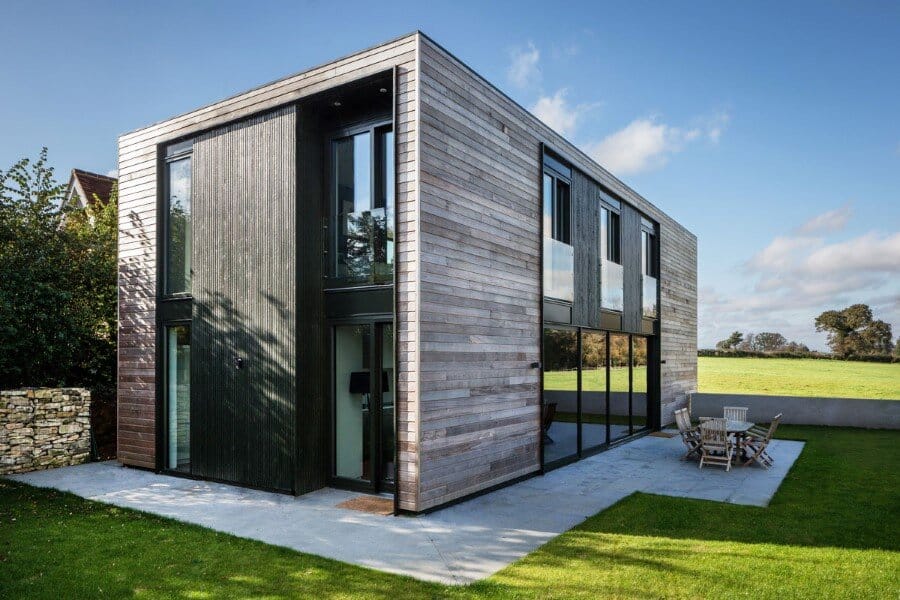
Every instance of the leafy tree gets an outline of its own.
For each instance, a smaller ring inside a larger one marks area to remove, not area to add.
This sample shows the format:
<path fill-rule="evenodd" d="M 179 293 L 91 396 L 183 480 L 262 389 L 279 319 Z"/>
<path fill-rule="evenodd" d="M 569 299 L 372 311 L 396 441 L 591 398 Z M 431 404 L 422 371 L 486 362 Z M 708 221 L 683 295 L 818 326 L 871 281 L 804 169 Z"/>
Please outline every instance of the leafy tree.
<path fill-rule="evenodd" d="M 35 161 L 25 157 L 6 171 L 0 170 L 0 389 L 26 386 L 83 386 L 109 394 L 114 390 L 116 343 L 116 241 L 117 222 L 115 197 L 107 204 L 80 210 L 63 206 L 65 186 L 55 180 L 52 168 L 47 165 L 47 151 L 45 147 Z"/>
<path fill-rule="evenodd" d="M 782 349 L 787 344 L 787 340 L 782 334 L 775 332 L 762 332 L 755 335 L 755 349 L 760 352 L 774 352 Z"/>
<path fill-rule="evenodd" d="M 743 334 L 739 331 L 734 331 L 729 337 L 717 343 L 716 346 L 718 349 L 725 350 L 734 350 L 740 345 L 743 340 Z"/>
<path fill-rule="evenodd" d="M 835 355 L 844 357 L 854 355 L 877 354 L 889 354 L 893 345 L 891 341 L 892 337 L 891 326 L 883 321 L 874 319 L 871 309 L 867 304 L 856 304 L 841 310 L 831 310 L 823 312 L 815 320 L 816 331 L 828 333 L 828 343 Z"/>

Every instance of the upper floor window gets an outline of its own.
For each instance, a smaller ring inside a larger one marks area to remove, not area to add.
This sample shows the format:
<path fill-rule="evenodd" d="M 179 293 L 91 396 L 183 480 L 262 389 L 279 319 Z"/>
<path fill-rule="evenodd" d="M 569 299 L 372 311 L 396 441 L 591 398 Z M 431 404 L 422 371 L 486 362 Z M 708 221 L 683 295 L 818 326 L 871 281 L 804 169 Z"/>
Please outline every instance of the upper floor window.
<path fill-rule="evenodd" d="M 334 138 L 331 143 L 332 233 L 330 246 L 333 252 L 329 272 L 337 286 L 392 283 L 394 256 L 394 190 L 395 186 L 394 159 L 394 139 L 390 125 L 363 129 L 341 137 Z"/>
<path fill-rule="evenodd" d="M 601 206 L 601 226 L 600 230 L 601 240 L 601 258 L 621 265 L 621 246 L 620 215 L 609 208 L 605 206 Z"/>
<path fill-rule="evenodd" d="M 544 278 L 544 296 L 570 302 L 574 300 L 574 250 L 571 244 L 571 203 L 569 179 L 572 170 L 556 159 L 548 155 L 545 159 L 543 181 Z"/>
<path fill-rule="evenodd" d="M 624 311 L 624 271 L 621 256 L 621 239 L 620 214 L 612 208 L 620 209 L 621 205 L 616 200 L 603 196 L 603 202 L 600 209 L 600 246 L 601 268 L 600 280 L 601 284 L 600 296 L 602 308 L 615 311 Z"/>
<path fill-rule="evenodd" d="M 651 232 L 646 230 L 642 230 L 642 259 L 642 274 L 652 277 L 657 277 L 657 241 L 656 236 Z"/>
<path fill-rule="evenodd" d="M 644 317 L 655 319 L 658 315 L 658 243 L 654 225 L 642 218 L 641 243 L 642 300 L 642 312 Z"/>
<path fill-rule="evenodd" d="M 164 232 L 165 236 L 164 255 L 164 295 L 172 295 L 190 293 L 191 283 L 191 249 L 192 239 L 191 194 L 192 167 L 191 160 L 191 141 L 170 145 L 166 150 L 164 173 L 165 219 Z"/>

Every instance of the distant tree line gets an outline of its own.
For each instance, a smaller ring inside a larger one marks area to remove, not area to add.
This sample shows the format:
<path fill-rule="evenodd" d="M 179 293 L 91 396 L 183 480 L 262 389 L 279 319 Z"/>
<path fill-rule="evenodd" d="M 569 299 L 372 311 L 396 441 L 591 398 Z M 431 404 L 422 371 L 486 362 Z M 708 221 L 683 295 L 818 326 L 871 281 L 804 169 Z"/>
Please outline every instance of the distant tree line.
<path fill-rule="evenodd" d="M 855 304 L 840 310 L 828 310 L 816 317 L 814 322 L 816 331 L 826 333 L 831 354 L 812 351 L 804 344 L 794 341 L 788 341 L 782 333 L 774 332 L 746 333 L 735 331 L 725 339 L 718 342 L 715 350 L 702 350 L 700 355 L 777 356 L 827 358 L 838 358 L 848 360 L 900 361 L 900 338 L 895 345 L 892 341 L 892 329 L 889 323 L 874 318 L 871 308 L 865 304 Z"/>

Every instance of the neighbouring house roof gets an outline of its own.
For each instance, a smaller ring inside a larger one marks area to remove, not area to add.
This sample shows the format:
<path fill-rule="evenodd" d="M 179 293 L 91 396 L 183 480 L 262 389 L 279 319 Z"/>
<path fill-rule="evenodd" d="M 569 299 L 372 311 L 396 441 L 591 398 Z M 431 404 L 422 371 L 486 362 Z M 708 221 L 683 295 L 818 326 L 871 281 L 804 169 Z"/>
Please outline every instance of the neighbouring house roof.
<path fill-rule="evenodd" d="M 66 197 L 68 204 L 83 207 L 89 204 L 93 205 L 97 199 L 104 204 L 108 202 L 112 191 L 118 180 L 115 178 L 78 169 L 72 169 Z"/>

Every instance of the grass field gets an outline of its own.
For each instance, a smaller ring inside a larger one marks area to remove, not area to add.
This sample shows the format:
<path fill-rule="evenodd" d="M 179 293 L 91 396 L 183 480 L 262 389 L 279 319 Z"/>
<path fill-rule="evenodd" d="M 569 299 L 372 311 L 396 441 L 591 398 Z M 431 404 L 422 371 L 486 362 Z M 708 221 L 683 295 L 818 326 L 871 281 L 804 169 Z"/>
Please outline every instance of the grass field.
<path fill-rule="evenodd" d="M 640 494 L 632 495 L 554 540 L 489 579 L 467 587 L 452 588 L 370 570 L 136 512 L 87 501 L 68 494 L 44 490 L 0 480 L 0 597 L 61 600 L 67 598 L 392 598 L 700 598 L 898 598 L 900 580 L 900 470 L 889 467 L 900 462 L 900 432 L 784 426 L 780 437 L 806 439 L 806 448 L 767 508 Z"/>
<path fill-rule="evenodd" d="M 900 363 L 893 364 L 807 359 L 699 357 L 698 362 L 699 392 L 726 393 L 883 399 L 900 399 Z"/>
<path fill-rule="evenodd" d="M 698 357 L 699 392 L 771 395 L 886 399 L 900 399 L 900 363 L 893 364 L 807 359 Z M 575 371 L 562 371 L 545 373 L 545 389 L 575 391 L 577 378 Z M 583 389 L 587 391 L 604 390 L 605 381 L 601 371 L 590 371 L 583 374 Z M 610 390 L 628 391 L 628 369 L 611 369 Z M 634 368 L 634 391 L 646 392 L 646 367 Z"/>

